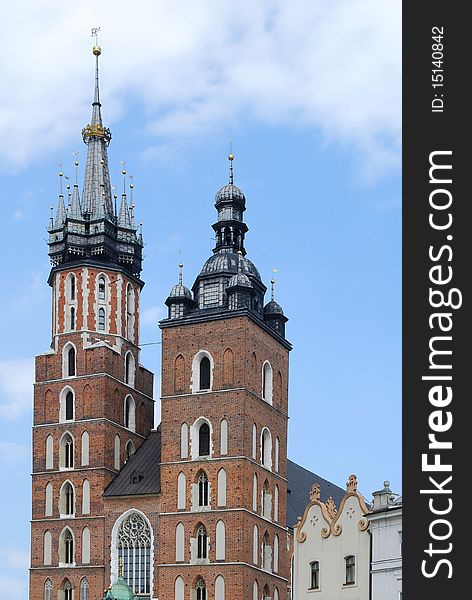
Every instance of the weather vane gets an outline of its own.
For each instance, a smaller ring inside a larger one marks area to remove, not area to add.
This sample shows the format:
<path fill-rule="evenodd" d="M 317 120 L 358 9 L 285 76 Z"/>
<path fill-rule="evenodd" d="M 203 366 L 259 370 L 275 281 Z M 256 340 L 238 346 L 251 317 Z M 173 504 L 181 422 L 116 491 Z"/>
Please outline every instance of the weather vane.
<path fill-rule="evenodd" d="M 91 28 L 91 36 L 94 37 L 95 37 L 95 45 L 98 46 L 98 32 L 100 31 L 100 27 L 93 27 L 95 28 Z"/>

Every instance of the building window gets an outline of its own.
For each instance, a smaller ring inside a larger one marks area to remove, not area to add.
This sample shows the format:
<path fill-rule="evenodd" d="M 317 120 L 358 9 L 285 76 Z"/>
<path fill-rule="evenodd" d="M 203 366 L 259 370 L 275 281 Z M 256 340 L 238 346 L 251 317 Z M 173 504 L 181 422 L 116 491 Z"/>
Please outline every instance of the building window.
<path fill-rule="evenodd" d="M 352 555 L 345 557 L 345 585 L 351 585 L 355 583 L 355 556 Z"/>
<path fill-rule="evenodd" d="M 203 507 L 208 506 L 209 502 L 209 483 L 206 475 L 203 471 L 198 478 L 198 506 Z"/>
<path fill-rule="evenodd" d="M 62 535 L 62 546 L 60 554 L 62 559 L 64 559 L 60 561 L 66 564 L 73 564 L 74 558 L 74 542 L 72 532 L 67 528 Z"/>
<path fill-rule="evenodd" d="M 135 404 L 134 400 L 131 396 L 127 396 L 125 400 L 125 427 L 129 429 L 134 432 L 136 427 L 135 416 Z"/>
<path fill-rule="evenodd" d="M 75 349 L 74 347 L 70 347 L 68 351 L 68 356 L 67 354 L 68 362 L 68 376 L 75 376 L 76 372 L 75 359 Z"/>
<path fill-rule="evenodd" d="M 262 541 L 262 567 L 264 570 L 271 571 L 271 556 L 272 550 L 269 544 L 269 537 L 268 532 L 265 532 Z"/>
<path fill-rule="evenodd" d="M 272 404 L 272 368 L 269 362 L 267 361 L 263 364 L 262 383 L 262 396 L 265 401 Z"/>
<path fill-rule="evenodd" d="M 80 600 L 89 600 L 89 584 L 87 578 L 83 578 L 80 585 Z"/>
<path fill-rule="evenodd" d="M 71 301 L 75 301 L 76 297 L 76 279 L 75 277 L 72 273 L 69 278 L 69 298 Z"/>
<path fill-rule="evenodd" d="M 272 464 L 272 440 L 270 432 L 267 428 L 264 428 L 261 434 L 261 461 L 262 465 L 271 470 Z"/>
<path fill-rule="evenodd" d="M 61 440 L 60 465 L 63 468 L 69 469 L 73 468 L 74 462 L 74 442 L 72 437 L 69 433 L 65 433 Z"/>
<path fill-rule="evenodd" d="M 127 461 L 133 456 L 135 452 L 135 448 L 133 443 L 130 439 L 126 444 L 125 449 L 126 461 Z"/>
<path fill-rule="evenodd" d="M 125 383 L 133 387 L 135 382 L 135 364 L 134 357 L 131 352 L 127 352 L 125 359 Z"/>
<path fill-rule="evenodd" d="M 72 600 L 73 596 L 72 595 L 72 587 L 69 581 L 66 581 L 64 585 L 64 600 Z"/>
<path fill-rule="evenodd" d="M 50 579 L 45 580 L 44 589 L 44 600 L 52 600 L 52 591 L 53 587 L 52 583 Z"/>
<path fill-rule="evenodd" d="M 98 330 L 101 331 L 105 331 L 105 309 L 102 307 L 100 307 L 98 313 Z"/>
<path fill-rule="evenodd" d="M 101 301 L 105 301 L 106 299 L 106 284 L 105 280 L 103 276 L 101 276 L 98 281 L 98 300 Z"/>
<path fill-rule="evenodd" d="M 119 528 L 118 533 L 118 560 L 123 566 L 123 577 L 135 594 L 150 594 L 151 558 L 151 530 L 146 520 L 139 513 L 133 513 L 124 519 Z"/>
<path fill-rule="evenodd" d="M 200 377 L 199 382 L 200 380 L 199 390 L 210 390 L 210 373 L 211 367 L 209 358 L 207 356 L 203 356 L 200 362 L 199 369 L 200 373 Z"/>
<path fill-rule="evenodd" d="M 73 420 L 74 416 L 74 397 L 72 391 L 69 390 L 66 394 L 65 401 L 65 419 L 68 420 Z"/>
<path fill-rule="evenodd" d="M 209 456 L 210 452 L 210 429 L 209 425 L 205 422 L 200 425 L 199 432 L 199 456 Z"/>
<path fill-rule="evenodd" d="M 269 491 L 269 484 L 267 480 L 263 483 L 262 496 L 262 517 L 269 519 L 271 518 L 271 511 L 272 497 Z"/>
<path fill-rule="evenodd" d="M 76 327 L 75 318 L 75 309 L 76 308 L 72 307 L 70 309 L 70 330 L 73 331 L 74 331 Z"/>
<path fill-rule="evenodd" d="M 129 283 L 127 287 L 126 304 L 126 335 L 127 339 L 133 341 L 134 337 L 134 291 L 132 286 Z"/>
<path fill-rule="evenodd" d="M 319 589 L 320 581 L 320 566 L 319 561 L 314 561 L 310 563 L 310 589 Z"/>
<path fill-rule="evenodd" d="M 197 582 L 196 587 L 196 600 L 207 600 L 207 594 L 205 582 L 201 579 Z"/>
<path fill-rule="evenodd" d="M 207 559 L 207 533 L 205 527 L 201 524 L 197 531 L 197 559 Z"/>
<path fill-rule="evenodd" d="M 74 490 L 70 482 L 66 482 L 62 488 L 61 492 L 60 503 L 60 511 L 61 515 L 65 515 L 70 516 L 74 514 Z"/>

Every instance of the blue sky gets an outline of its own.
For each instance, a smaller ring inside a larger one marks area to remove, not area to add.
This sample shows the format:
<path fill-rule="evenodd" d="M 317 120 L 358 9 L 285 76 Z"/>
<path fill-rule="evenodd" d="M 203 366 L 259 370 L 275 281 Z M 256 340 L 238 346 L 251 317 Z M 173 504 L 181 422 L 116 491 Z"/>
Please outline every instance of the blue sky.
<path fill-rule="evenodd" d="M 104 123 L 113 129 L 109 155 L 113 184 L 121 187 L 121 160 L 134 178 L 136 215 L 143 222 L 145 249 L 141 342 L 143 363 L 156 373 L 156 397 L 159 393 L 160 348 L 157 321 L 165 315 L 163 302 L 176 279 L 181 255 L 184 263 L 184 280 L 189 287 L 213 248 L 214 194 L 227 180 L 229 139 L 233 143 L 235 181 L 246 193 L 247 251 L 268 286 L 275 267 L 276 297 L 288 316 L 287 335 L 291 342 L 289 457 L 341 486 L 351 472 L 358 475 L 361 490 L 367 497 L 388 478 L 397 492 L 401 487 L 401 325 L 400 2 L 359 0 L 325 2 L 304 0 L 222 3 L 211 0 L 190 3 L 142 0 L 131 16 L 110 0 L 66 6 L 55 0 L 40 4 L 19 0 L 1 26 L 1 55 L 11 57 L 0 66 L 8 91 L 0 100 L 0 165 L 3 187 L 3 291 L 0 300 L 3 341 L 0 351 L 0 471 L 5 490 L 1 501 L 6 520 L 0 542 L 0 590 L 12 590 L 12 598 L 25 597 L 29 547 L 32 378 L 32 357 L 48 348 L 50 341 L 50 297 L 46 231 L 50 205 L 58 203 L 57 163 L 73 179 L 73 151 L 80 151 L 79 179 L 86 156 L 80 129 L 89 122 L 93 83 L 90 26 L 101 25 L 101 95 Z"/>

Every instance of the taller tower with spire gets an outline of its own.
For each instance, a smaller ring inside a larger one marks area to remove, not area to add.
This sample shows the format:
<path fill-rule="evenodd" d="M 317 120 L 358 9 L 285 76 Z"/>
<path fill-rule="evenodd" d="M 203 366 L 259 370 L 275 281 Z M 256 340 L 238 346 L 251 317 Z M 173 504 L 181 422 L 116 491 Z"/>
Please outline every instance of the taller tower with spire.
<path fill-rule="evenodd" d="M 87 150 L 82 195 L 80 195 L 77 174 L 79 163 L 75 161 L 76 176 L 72 191 L 67 185 L 67 201 L 64 196 L 62 169 L 59 174 L 60 190 L 56 213 L 51 215 L 49 226 L 49 254 L 52 266 L 48 282 L 52 289 L 52 337 L 50 350 L 36 358 L 36 379 L 34 397 L 32 507 L 32 545 L 30 587 L 30 600 L 91 600 L 103 597 L 103 591 L 108 585 L 105 575 L 109 560 L 105 540 L 104 490 L 149 433 L 153 425 L 154 403 L 152 397 L 153 375 L 139 363 L 139 303 L 143 282 L 140 277 L 142 266 L 142 233 L 136 229 L 131 183 L 130 188 L 131 204 L 127 198 L 126 169 L 122 169 L 124 184 L 119 211 L 112 195 L 107 153 L 111 132 L 102 122 L 99 88 L 99 60 L 101 50 L 97 42 L 93 48 L 95 60 L 95 80 L 91 122 L 81 131 Z"/>

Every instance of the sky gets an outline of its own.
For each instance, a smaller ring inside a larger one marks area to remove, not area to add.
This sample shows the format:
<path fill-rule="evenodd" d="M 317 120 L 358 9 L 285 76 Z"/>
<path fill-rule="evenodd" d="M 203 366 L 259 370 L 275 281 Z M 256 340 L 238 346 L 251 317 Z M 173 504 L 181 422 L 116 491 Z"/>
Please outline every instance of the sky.
<path fill-rule="evenodd" d="M 49 270 L 46 241 L 49 206 L 57 204 L 59 161 L 65 174 L 74 180 L 73 153 L 79 151 L 79 183 L 86 155 L 80 131 L 90 121 L 94 65 L 90 27 L 99 26 L 101 96 L 103 123 L 113 131 L 108 157 L 113 183 L 121 189 L 121 160 L 133 179 L 137 220 L 143 220 L 145 285 L 141 299 L 141 362 L 156 374 L 155 398 L 159 398 L 160 331 L 156 323 L 166 315 L 164 301 L 178 277 L 178 262 L 184 262 L 184 282 L 190 287 L 213 247 L 214 195 L 227 181 L 230 140 L 233 149 L 235 182 L 246 193 L 247 255 L 257 266 L 267 286 L 276 277 L 276 298 L 289 318 L 286 333 L 294 348 L 290 355 L 289 424 L 289 458 L 343 487 L 350 473 L 358 474 L 360 491 L 368 498 L 389 479 L 393 490 L 401 492 L 401 4 L 399 0 L 273 0 L 222 2 L 215 0 L 141 0 L 132 4 L 110 0 L 73 2 L 17 0 L 0 19 L 0 77 L 5 89 L 0 98 L 0 171 L 2 182 L 3 292 L 0 297 L 0 317 L 4 343 L 0 349 L 0 473 L 5 486 L 0 502 L 5 515 L 0 545 L 0 590 L 9 590 L 11 599 L 26 598 L 29 543 L 33 356 L 47 351 L 51 340 Z"/>

